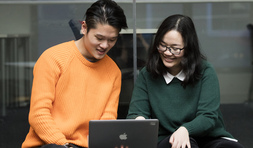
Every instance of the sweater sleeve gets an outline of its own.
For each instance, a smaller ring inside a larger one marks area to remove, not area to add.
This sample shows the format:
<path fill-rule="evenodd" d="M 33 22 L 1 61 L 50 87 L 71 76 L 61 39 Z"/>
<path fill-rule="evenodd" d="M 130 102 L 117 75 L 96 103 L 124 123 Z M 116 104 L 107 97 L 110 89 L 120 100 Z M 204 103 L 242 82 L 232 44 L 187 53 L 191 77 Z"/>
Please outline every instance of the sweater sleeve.
<path fill-rule="evenodd" d="M 121 73 L 119 69 L 118 68 L 116 69 L 118 70 L 113 71 L 115 74 L 115 71 L 116 71 L 116 76 L 114 82 L 110 97 L 109 98 L 107 103 L 105 107 L 105 109 L 101 118 L 101 120 L 116 119 L 117 117 L 117 112 L 119 100 L 119 98 L 121 87 Z"/>
<path fill-rule="evenodd" d="M 213 128 L 217 122 L 218 118 L 218 113 L 220 102 L 220 93 L 218 79 L 214 70 L 212 67 L 206 67 L 204 71 L 201 81 L 201 90 L 197 109 L 196 118 L 195 118 L 191 121 L 182 125 L 182 126 L 186 127 L 189 132 L 190 136 L 197 136 L 202 135 L 202 136 L 209 131 L 213 129 Z"/>
<path fill-rule="evenodd" d="M 60 75 L 60 69 L 59 65 L 61 65 L 55 61 L 50 54 L 46 54 L 44 53 L 38 60 L 35 65 L 33 73 L 34 75 L 32 92 L 30 110 L 29 117 L 29 121 L 32 128 L 36 133 L 46 144 L 51 143 L 62 145 L 67 142 L 67 141 L 63 133 L 59 130 L 54 121 L 50 111 L 52 109 L 52 105 L 54 101 L 55 91 L 55 87 Z"/>
<path fill-rule="evenodd" d="M 133 92 L 131 100 L 129 107 L 129 109 L 128 113 L 127 118 L 131 119 L 135 119 L 136 117 L 141 116 L 145 118 L 145 119 L 149 119 L 150 117 L 150 113 L 151 111 L 149 102 L 148 97 L 148 93 L 145 74 L 147 74 L 146 69 L 145 71 L 145 67 L 144 69 L 142 69 L 136 81 Z"/>

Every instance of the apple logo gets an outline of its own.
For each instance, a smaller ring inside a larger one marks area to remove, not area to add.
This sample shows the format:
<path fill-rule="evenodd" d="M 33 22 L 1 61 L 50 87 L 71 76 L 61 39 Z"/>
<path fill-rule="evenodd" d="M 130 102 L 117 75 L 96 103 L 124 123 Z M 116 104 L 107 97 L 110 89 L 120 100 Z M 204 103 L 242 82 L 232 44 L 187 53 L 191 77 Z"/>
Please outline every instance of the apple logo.
<path fill-rule="evenodd" d="M 120 140 L 127 140 L 127 134 L 125 132 L 124 134 L 120 134 L 119 136 Z"/>

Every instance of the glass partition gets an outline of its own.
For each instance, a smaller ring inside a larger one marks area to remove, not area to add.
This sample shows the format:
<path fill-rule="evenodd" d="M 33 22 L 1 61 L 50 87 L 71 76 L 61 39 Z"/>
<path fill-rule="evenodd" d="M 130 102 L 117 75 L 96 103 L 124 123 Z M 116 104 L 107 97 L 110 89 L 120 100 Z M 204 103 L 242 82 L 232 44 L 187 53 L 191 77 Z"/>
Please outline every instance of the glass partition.
<path fill-rule="evenodd" d="M 222 102 L 243 102 L 248 99 L 248 95 L 250 83 L 251 71 L 252 52 L 249 32 L 247 25 L 251 23 L 252 15 L 252 2 L 230 2 L 226 1 L 222 2 L 209 2 L 189 1 L 185 2 L 163 1 L 136 1 L 136 10 L 133 11 L 133 1 L 127 0 L 125 1 L 117 1 L 125 11 L 127 18 L 129 29 L 121 31 L 121 36 L 116 45 L 109 53 L 122 70 L 123 76 L 121 103 L 128 103 L 130 98 L 133 87 L 134 79 L 138 74 L 138 70 L 144 66 L 145 64 L 150 47 L 157 28 L 163 19 L 170 15 L 178 13 L 187 15 L 191 17 L 195 23 L 201 46 L 203 52 L 214 66 L 217 71 L 221 85 L 221 94 Z M 2 36 L 16 36 L 25 35 L 29 36 L 28 44 L 30 58 L 25 62 L 35 62 L 43 51 L 52 46 L 70 40 L 76 40 L 69 24 L 70 20 L 78 21 L 82 20 L 85 12 L 93 1 L 62 1 L 17 1 L 16 2 L 4 1 L 0 1 L 0 12 L 1 20 L 0 31 Z M 7 92 L 2 91 L 2 95 L 8 103 L 8 96 L 14 95 Z M 232 81 L 238 80 L 238 78 L 243 78 L 235 85 Z M 133 34 L 136 30 L 136 40 L 133 39 Z M 18 54 L 19 59 L 22 59 L 23 54 Z M 6 79 L 2 73 L 2 83 Z M 9 54 L 7 58 L 14 56 L 14 54 Z M 9 67 L 5 64 L 4 68 Z M 14 88 L 8 88 L 10 91 Z M 30 91 L 30 88 L 25 89 Z M 136 12 L 135 16 L 133 12 Z"/>

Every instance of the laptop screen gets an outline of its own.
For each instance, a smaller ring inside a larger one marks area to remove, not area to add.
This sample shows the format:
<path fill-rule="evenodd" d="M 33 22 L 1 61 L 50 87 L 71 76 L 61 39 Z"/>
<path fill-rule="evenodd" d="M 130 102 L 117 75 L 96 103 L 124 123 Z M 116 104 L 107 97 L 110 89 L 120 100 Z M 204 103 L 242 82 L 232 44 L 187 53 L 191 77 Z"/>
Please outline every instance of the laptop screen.
<path fill-rule="evenodd" d="M 117 120 L 91 120 L 89 123 L 89 148 L 99 148 L 103 147 L 110 148 L 134 148 L 139 147 L 152 148 L 156 148 L 157 146 L 158 132 L 159 121 L 156 119 L 137 120 L 129 119 L 119 119 Z"/>

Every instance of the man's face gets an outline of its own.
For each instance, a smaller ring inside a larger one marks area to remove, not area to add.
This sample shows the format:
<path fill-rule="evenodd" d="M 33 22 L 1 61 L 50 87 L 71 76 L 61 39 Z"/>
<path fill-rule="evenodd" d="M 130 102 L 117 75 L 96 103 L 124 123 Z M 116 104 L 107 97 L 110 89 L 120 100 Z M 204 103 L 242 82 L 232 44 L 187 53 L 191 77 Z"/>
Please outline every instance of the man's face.
<path fill-rule="evenodd" d="M 117 40 L 119 32 L 118 29 L 115 28 L 107 24 L 97 24 L 96 28 L 91 28 L 87 34 L 87 29 L 85 21 L 82 26 L 82 31 L 84 35 L 83 41 L 84 43 L 84 47 L 86 51 L 84 57 L 88 60 L 92 61 L 96 61 L 102 59 L 115 44 Z"/>

